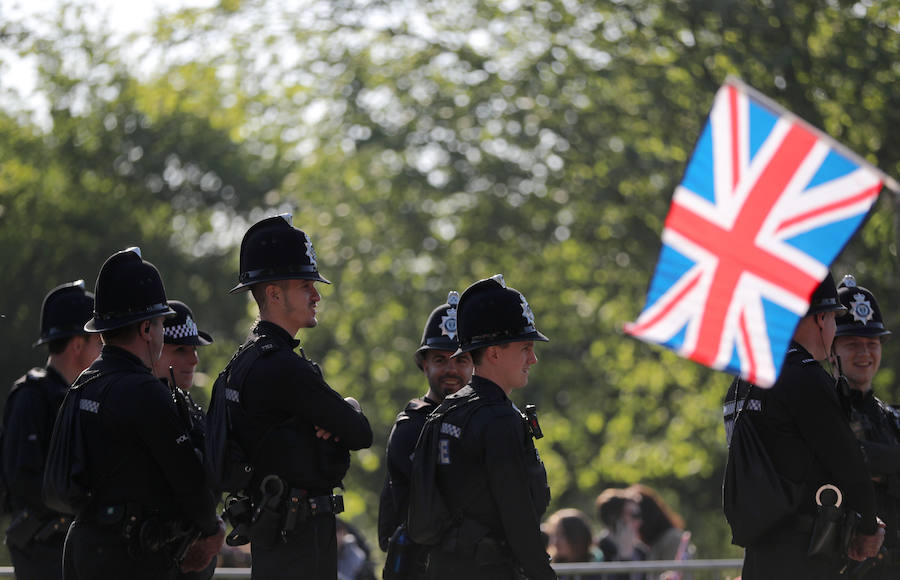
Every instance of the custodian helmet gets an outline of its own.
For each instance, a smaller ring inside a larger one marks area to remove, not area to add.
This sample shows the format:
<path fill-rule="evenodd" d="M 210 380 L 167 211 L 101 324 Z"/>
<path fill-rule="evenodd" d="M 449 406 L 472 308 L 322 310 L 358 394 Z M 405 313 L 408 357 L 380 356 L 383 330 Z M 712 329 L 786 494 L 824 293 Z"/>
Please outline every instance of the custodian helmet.
<path fill-rule="evenodd" d="M 836 319 L 836 336 L 867 336 L 871 337 L 892 335 L 891 331 L 887 330 L 884 325 L 881 311 L 875 297 L 868 289 L 856 285 L 856 279 L 851 275 L 845 275 L 837 290 L 841 303 L 849 310 Z"/>
<path fill-rule="evenodd" d="M 165 344 L 201 346 L 212 344 L 213 338 L 207 333 L 198 329 L 191 310 L 186 304 L 177 300 L 169 300 L 168 304 L 176 314 L 164 321 L 163 335 Z"/>
<path fill-rule="evenodd" d="M 35 347 L 55 340 L 85 334 L 84 324 L 93 317 L 94 297 L 93 293 L 86 291 L 84 280 L 79 280 L 58 286 L 50 291 L 44 299 L 42 307 L 40 328 L 41 332 L 40 337 L 33 345 Z"/>
<path fill-rule="evenodd" d="M 829 271 L 826 277 L 815 290 L 810 298 L 810 305 L 806 315 L 808 316 L 831 311 L 835 311 L 837 316 L 841 316 L 847 310 L 842 304 L 838 297 L 838 293 L 832 275 Z"/>
<path fill-rule="evenodd" d="M 119 328 L 138 322 L 161 316 L 168 316 L 176 314 L 168 305 L 162 280 L 158 271 L 154 265 L 142 259 L 139 247 L 133 247 L 118 252 L 109 257 L 102 266 L 95 285 L 95 294 L 94 317 L 84 325 L 84 330 L 91 332 L 102 332 Z"/>
<path fill-rule="evenodd" d="M 319 274 L 317 267 L 317 257 L 309 237 L 302 231 L 292 226 L 292 214 L 281 215 L 264 219 L 251 226 L 243 237 L 240 252 L 240 267 L 239 282 L 229 293 L 248 290 L 254 283 L 293 279 L 305 279 L 327 283 L 331 283 Z"/>
<path fill-rule="evenodd" d="M 516 290 L 507 286 L 500 273 L 489 278 L 478 281 L 467 288 L 460 297 L 457 316 L 460 348 L 455 355 L 484 347 L 508 343 L 526 341 L 546 341 L 550 340 L 536 329 L 534 315 L 524 296 Z"/>

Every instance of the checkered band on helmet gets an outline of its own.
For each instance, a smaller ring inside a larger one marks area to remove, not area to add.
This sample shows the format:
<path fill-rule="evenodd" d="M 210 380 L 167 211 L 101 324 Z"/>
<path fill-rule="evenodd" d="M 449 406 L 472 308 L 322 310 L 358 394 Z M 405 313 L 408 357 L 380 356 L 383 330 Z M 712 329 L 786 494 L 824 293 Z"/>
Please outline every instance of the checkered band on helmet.
<path fill-rule="evenodd" d="M 175 311 L 176 315 L 164 321 L 164 328 L 163 330 L 164 342 L 168 344 L 191 345 L 197 346 L 210 344 L 214 341 L 209 334 L 199 329 L 194 319 L 191 309 L 183 302 L 176 300 L 169 300 L 169 306 Z"/>

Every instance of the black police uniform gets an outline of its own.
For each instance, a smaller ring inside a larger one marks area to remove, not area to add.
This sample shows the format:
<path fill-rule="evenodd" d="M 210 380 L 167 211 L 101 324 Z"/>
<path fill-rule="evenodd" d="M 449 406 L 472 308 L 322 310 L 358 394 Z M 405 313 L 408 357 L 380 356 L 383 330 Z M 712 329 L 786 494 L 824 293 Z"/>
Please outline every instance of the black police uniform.
<path fill-rule="evenodd" d="M 389 435 L 386 450 L 386 476 L 379 503 L 378 522 L 379 545 L 384 552 L 389 550 L 391 538 L 396 533 L 405 535 L 394 540 L 406 543 L 393 561 L 389 557 L 385 567 L 398 566 L 405 558 L 405 572 L 396 575 L 411 578 L 424 577 L 427 551 L 412 541 L 404 531 L 397 528 L 406 521 L 408 511 L 412 456 L 418 439 L 427 417 L 440 403 L 425 396 L 412 399 L 397 416 Z M 430 349 L 452 354 L 458 349 L 457 330 L 457 307 L 460 295 L 454 290 L 448 294 L 447 302 L 438 306 L 431 312 L 425 325 L 419 347 L 416 352 L 417 365 L 422 368 L 422 359 Z"/>
<path fill-rule="evenodd" d="M 515 577 L 519 567 L 530 580 L 556 578 L 548 560 L 539 532 L 541 518 L 549 504 L 550 494 L 545 471 L 523 416 L 496 383 L 475 375 L 468 386 L 446 399 L 440 406 L 459 406 L 444 417 L 442 425 L 462 428 L 457 434 L 448 438 L 449 444 L 438 466 L 438 487 L 451 512 L 463 518 L 458 530 L 429 553 L 429 577 L 436 580 L 459 578 L 493 580 Z M 455 417 L 472 405 L 478 406 L 463 427 L 455 423 Z M 441 429 L 456 433 L 454 428 Z"/>
<path fill-rule="evenodd" d="M 412 465 L 412 454 L 428 415 L 440 404 L 426 397 L 411 399 L 405 408 L 397 416 L 389 436 L 386 448 L 387 476 L 380 498 L 378 524 L 379 544 L 382 550 L 387 550 L 390 538 L 400 524 L 405 521 L 409 502 L 409 484 Z"/>
<path fill-rule="evenodd" d="M 171 393 L 136 356 L 121 348 L 105 345 L 100 356 L 73 384 L 82 388 L 82 430 L 89 459 L 92 497 L 88 505 L 78 513 L 69 534 L 66 547 L 66 578 L 175 578 L 175 554 L 195 532 L 208 537 L 216 532 L 215 501 L 211 492 L 203 486 L 203 468 L 174 405 Z"/>
<path fill-rule="evenodd" d="M 873 567 L 863 576 L 868 580 L 900 578 L 900 497 L 900 412 L 882 401 L 871 390 L 864 393 L 851 389 L 851 427 L 861 441 L 865 454 L 867 466 L 872 477 L 876 496 L 877 513 L 886 525 L 886 534 L 882 550 L 878 557 L 870 560 L 859 567 L 864 568 Z"/>
<path fill-rule="evenodd" d="M 333 488 L 340 486 L 349 465 L 349 451 L 367 448 L 372 444 L 372 430 L 366 417 L 349 404 L 325 382 L 318 365 L 293 351 L 301 344 L 279 325 L 261 320 L 253 327 L 250 338 L 233 364 L 237 367 L 251 343 L 264 343 L 263 354 L 253 362 L 242 385 L 229 385 L 240 390 L 241 403 L 246 413 L 246 422 L 235 421 L 234 430 L 241 447 L 250 451 L 255 476 L 249 488 L 255 504 L 259 505 L 262 495 L 260 490 L 264 477 L 275 474 L 282 480 L 285 493 L 299 492 L 312 509 L 312 514 L 296 522 L 291 530 L 274 530 L 270 536 L 252 536 L 252 576 L 259 579 L 298 578 L 335 579 L 337 574 L 336 565 L 337 552 L 335 523 L 336 499 L 332 496 Z M 327 430 L 333 436 L 328 440 L 316 437 L 316 427 Z"/>
<path fill-rule="evenodd" d="M 387 474 L 380 498 L 378 516 L 378 527 L 379 545 L 383 551 L 388 551 L 391 539 L 401 524 L 405 522 L 409 504 L 409 494 L 413 451 L 428 416 L 439 404 L 426 397 L 411 399 L 406 407 L 397 417 L 388 438 L 386 453 Z M 403 540 L 408 543 L 404 555 L 408 559 L 406 576 L 410 578 L 424 577 L 427 552 L 407 537 Z"/>
<path fill-rule="evenodd" d="M 842 491 L 844 505 L 862 515 L 858 530 L 865 534 L 875 534 L 876 528 L 874 492 L 860 447 L 849 426 L 845 412 L 838 398 L 834 380 L 806 349 L 796 342 L 791 342 L 780 376 L 771 389 L 758 389 L 757 395 L 761 402 L 759 409 L 746 407 L 745 411 L 757 430 L 777 472 L 783 477 L 800 485 L 802 501 L 794 515 L 753 545 L 747 546 L 742 576 L 746 580 L 817 580 L 842 578 L 838 571 L 821 562 L 807 558 L 812 522 L 816 512 L 815 493 L 824 484 L 834 484 Z M 733 383 L 726 399 L 731 402 L 735 396 Z"/>
<path fill-rule="evenodd" d="M 342 497 L 332 495 L 333 489 L 341 484 L 350 462 L 349 451 L 370 447 L 373 435 L 368 420 L 326 383 L 317 364 L 293 351 L 301 345 L 285 329 L 271 322 L 261 320 L 253 328 L 248 339 L 233 359 L 227 386 L 238 396 L 243 412 L 233 416 L 233 433 L 249 459 L 254 471 L 248 492 L 259 515 L 251 530 L 252 577 L 260 579 L 303 578 L 334 580 L 337 575 L 337 556 L 335 514 L 343 510 Z M 306 234 L 293 226 L 290 213 L 258 221 L 244 235 L 241 246 L 239 283 L 230 292 L 246 291 L 258 283 L 295 279 L 331 283 L 318 273 L 316 252 Z M 333 434 L 328 440 L 315 436 L 318 427 Z M 232 384 L 233 377 L 244 377 L 240 384 Z M 296 512 L 287 510 L 286 504 L 296 508 Z"/>
<path fill-rule="evenodd" d="M 62 578 L 63 545 L 70 520 L 70 516 L 52 510 L 44 505 L 41 490 L 47 449 L 57 411 L 69 386 L 66 380 L 50 365 L 45 369 L 34 368 L 15 382 L 11 390 L 4 409 L 3 470 L 9 489 L 12 516 L 6 542 L 18 578 Z"/>
<path fill-rule="evenodd" d="M 21 579 L 58 579 L 62 577 L 63 544 L 72 517 L 45 506 L 41 493 L 45 462 L 56 415 L 69 386 L 68 381 L 51 365 L 44 369 L 34 368 L 17 380 L 10 391 L 4 408 L 2 462 L 4 481 L 8 487 L 9 505 L 12 515 L 6 541 L 17 577 Z M 41 313 L 41 335 L 33 347 L 85 334 L 83 326 L 93 315 L 94 295 L 85 290 L 84 280 L 79 280 L 58 286 L 49 292 L 43 301 Z"/>
<path fill-rule="evenodd" d="M 68 533 L 64 551 L 64 576 L 67 580 L 125 578 L 132 580 L 175 578 L 177 559 L 197 535 L 204 537 L 216 535 L 219 527 L 215 512 L 215 497 L 204 485 L 204 470 L 169 390 L 138 357 L 122 347 L 107 344 L 99 357 L 75 380 L 59 417 L 77 401 L 78 421 L 71 424 L 80 431 L 86 463 L 86 481 L 90 494 L 87 504 L 80 506 Z M 142 259 L 138 248 L 130 248 L 112 255 L 102 266 L 96 284 L 95 317 L 84 326 L 88 332 L 108 332 L 144 321 L 176 314 L 167 304 L 163 284 L 156 267 Z M 56 432 L 52 436 L 78 441 L 76 434 Z"/>
<path fill-rule="evenodd" d="M 165 344 L 194 347 L 211 345 L 215 340 L 207 332 L 199 330 L 193 317 L 193 312 L 184 302 L 177 300 L 168 300 L 169 307 L 175 311 L 176 315 L 165 319 L 163 332 Z M 196 453 L 202 458 L 205 450 L 206 428 L 206 417 L 203 408 L 193 400 L 189 392 L 180 388 L 172 382 L 170 377 L 163 381 L 171 392 L 176 409 L 188 432 Z M 187 572 L 177 571 L 176 576 L 177 580 L 210 580 L 214 575 L 218 559 L 215 556 L 203 571 Z"/>

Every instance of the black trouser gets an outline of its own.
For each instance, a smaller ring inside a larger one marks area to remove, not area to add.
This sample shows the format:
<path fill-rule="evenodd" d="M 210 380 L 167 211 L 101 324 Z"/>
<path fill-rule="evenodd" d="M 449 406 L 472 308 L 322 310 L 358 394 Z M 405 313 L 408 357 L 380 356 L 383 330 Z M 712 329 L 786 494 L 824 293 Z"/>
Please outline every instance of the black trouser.
<path fill-rule="evenodd" d="M 157 552 L 140 552 L 134 548 L 135 542 L 126 540 L 117 526 L 105 526 L 76 520 L 69 530 L 64 548 L 64 570 L 63 579 L 68 580 L 110 580 L 114 579 L 133 580 L 174 580 L 176 572 L 171 551 L 165 548 Z"/>
<path fill-rule="evenodd" d="M 487 565 L 476 562 L 474 557 L 465 557 L 455 552 L 445 551 L 439 548 L 430 549 L 428 557 L 427 576 L 428 580 L 516 580 L 517 574 L 511 561 L 505 563 L 500 562 Z"/>
<path fill-rule="evenodd" d="M 63 576 L 63 549 L 65 537 L 60 535 L 55 541 L 43 542 L 33 541 L 23 550 L 7 543 L 15 573 L 15 579 L 20 580 L 60 580 Z"/>
<path fill-rule="evenodd" d="M 293 531 L 285 535 L 284 541 L 277 541 L 271 544 L 255 541 L 251 542 L 251 580 L 335 580 L 337 576 L 337 551 L 335 517 L 333 513 L 323 513 L 298 523 Z"/>
<path fill-rule="evenodd" d="M 783 529 L 766 534 L 765 540 L 747 548 L 742 573 L 743 580 L 845 580 L 846 576 L 841 575 L 829 565 L 820 561 L 812 560 L 806 556 L 811 534 L 802 531 Z"/>

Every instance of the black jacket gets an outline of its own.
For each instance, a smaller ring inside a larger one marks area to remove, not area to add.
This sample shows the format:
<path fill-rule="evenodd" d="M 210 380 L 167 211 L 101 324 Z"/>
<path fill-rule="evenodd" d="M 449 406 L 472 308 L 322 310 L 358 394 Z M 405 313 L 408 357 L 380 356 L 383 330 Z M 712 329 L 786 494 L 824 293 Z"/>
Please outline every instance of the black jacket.
<path fill-rule="evenodd" d="M 138 503 L 144 513 L 158 512 L 163 519 L 185 521 L 194 525 L 205 535 L 214 534 L 217 528 L 214 496 L 205 485 L 203 466 L 196 453 L 184 423 L 177 413 L 170 390 L 133 354 L 118 347 L 106 345 L 97 360 L 77 379 L 75 384 L 84 384 L 81 402 L 84 410 L 86 401 L 98 403 L 94 412 L 82 412 L 82 426 L 89 464 L 89 477 L 93 497 L 86 510 L 96 511 L 106 506 Z M 79 517 L 92 515 L 81 513 Z"/>
<path fill-rule="evenodd" d="M 452 433 L 447 449 L 438 466 L 438 487 L 451 512 L 475 521 L 488 530 L 488 535 L 506 544 L 516 562 L 531 580 L 556 578 L 548 559 L 540 534 L 540 521 L 549 503 L 550 494 L 545 471 L 523 416 L 497 384 L 476 375 L 469 385 L 445 399 L 441 406 L 455 406 L 456 400 L 478 396 L 479 406 L 464 425 L 456 425 L 453 418 L 465 412 L 466 404 L 450 412 L 443 418 L 442 432 Z"/>
<path fill-rule="evenodd" d="M 389 539 L 399 525 L 406 519 L 409 503 L 410 475 L 412 467 L 412 456 L 418 439 L 429 413 L 436 408 L 437 403 L 424 397 L 411 400 L 406 407 L 397 417 L 388 438 L 386 454 L 387 474 L 380 498 L 378 517 L 378 526 L 379 544 L 382 550 L 387 550 Z"/>
<path fill-rule="evenodd" d="M 4 410 L 3 431 L 2 469 L 9 489 L 11 506 L 14 512 L 26 508 L 40 516 L 56 514 L 44 506 L 41 494 L 45 460 L 56 416 L 69 385 L 59 372 L 52 367 L 44 369 L 34 368 L 16 381 L 9 393 Z"/>
<path fill-rule="evenodd" d="M 815 494 L 820 486 L 827 483 L 835 484 L 842 491 L 845 504 L 862 515 L 860 530 L 871 535 L 876 529 L 874 491 L 859 443 L 852 432 L 837 395 L 834 378 L 798 343 L 791 342 L 780 376 L 771 389 L 757 389 L 762 403 L 762 412 L 749 414 L 778 472 L 792 482 L 803 484 L 803 500 L 799 512 L 813 517 L 816 513 Z M 734 398 L 733 385 L 727 396 L 728 401 Z"/>
<path fill-rule="evenodd" d="M 235 427 L 236 436 L 254 464 L 255 483 L 268 474 L 277 474 L 293 487 L 307 490 L 312 495 L 330 494 L 333 487 L 340 485 L 349 463 L 349 451 L 371 447 L 373 436 L 368 420 L 325 382 L 318 365 L 293 351 L 300 345 L 282 327 L 266 321 L 260 321 L 250 330 L 255 339 L 266 343 L 260 348 L 264 353 L 253 362 L 239 388 L 242 406 L 246 412 L 246 421 Z M 316 437 L 317 426 L 333 434 L 329 441 Z"/>
<path fill-rule="evenodd" d="M 900 534 L 897 529 L 900 524 L 900 412 L 882 401 L 870 390 L 865 393 L 855 390 L 851 390 L 851 427 L 860 440 L 864 450 L 870 474 L 878 479 L 874 483 L 878 513 L 887 525 L 885 544 L 891 548 L 900 547 Z"/>

